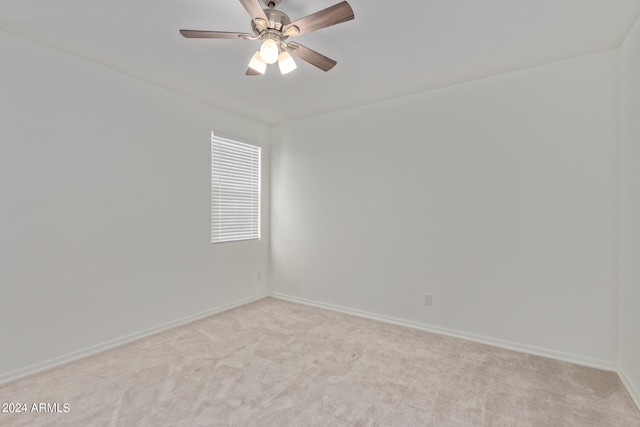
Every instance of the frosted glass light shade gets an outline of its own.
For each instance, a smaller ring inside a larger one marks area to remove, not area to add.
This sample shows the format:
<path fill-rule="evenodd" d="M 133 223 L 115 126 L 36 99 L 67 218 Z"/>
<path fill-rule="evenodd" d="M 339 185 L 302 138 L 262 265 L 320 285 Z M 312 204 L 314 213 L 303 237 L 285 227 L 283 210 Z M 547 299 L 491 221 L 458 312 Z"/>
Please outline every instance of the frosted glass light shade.
<path fill-rule="evenodd" d="M 257 51 L 253 56 L 250 61 L 249 66 L 252 69 L 261 74 L 265 73 L 267 67 L 267 63 L 262 60 L 261 57 L 260 51 Z"/>
<path fill-rule="evenodd" d="M 272 39 L 265 39 L 261 46 L 260 51 L 260 56 L 263 61 L 268 64 L 273 64 L 278 60 L 279 52 L 278 44 Z"/>
<path fill-rule="evenodd" d="M 297 66 L 292 56 L 288 52 L 284 51 L 278 56 L 278 65 L 282 75 L 287 74 L 296 69 Z"/>

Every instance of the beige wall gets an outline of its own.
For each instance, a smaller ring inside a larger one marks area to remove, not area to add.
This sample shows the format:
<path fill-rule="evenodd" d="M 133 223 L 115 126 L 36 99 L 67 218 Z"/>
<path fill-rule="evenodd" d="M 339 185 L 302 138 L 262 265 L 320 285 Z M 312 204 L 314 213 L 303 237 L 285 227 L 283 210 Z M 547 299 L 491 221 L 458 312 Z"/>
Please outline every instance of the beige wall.
<path fill-rule="evenodd" d="M 620 50 L 620 248 L 619 252 L 620 264 L 620 285 L 619 356 L 621 371 L 636 401 L 640 407 L 640 23 L 636 23 Z"/>
<path fill-rule="evenodd" d="M 600 53 L 279 126 L 273 131 L 272 176 L 272 275 L 275 292 L 444 329 L 483 340 L 604 367 L 616 368 L 617 287 L 617 103 L 618 58 L 616 50 Z M 423 306 L 424 293 L 433 294 L 433 307 Z"/>
<path fill-rule="evenodd" d="M 5 379 L 80 351 L 264 293 L 267 287 L 268 225 L 262 241 L 212 246 L 210 242 L 210 136 L 212 129 L 260 143 L 265 147 L 265 187 L 268 191 L 268 128 L 264 125 L 213 108 L 101 67 L 0 32 L 0 49 L 3 57 L 0 78 L 0 191 L 2 207 L 0 211 L 0 380 Z M 262 282 L 256 280 L 259 271 L 266 273 Z M 265 207 L 265 226 L 268 222 L 268 203 Z"/>

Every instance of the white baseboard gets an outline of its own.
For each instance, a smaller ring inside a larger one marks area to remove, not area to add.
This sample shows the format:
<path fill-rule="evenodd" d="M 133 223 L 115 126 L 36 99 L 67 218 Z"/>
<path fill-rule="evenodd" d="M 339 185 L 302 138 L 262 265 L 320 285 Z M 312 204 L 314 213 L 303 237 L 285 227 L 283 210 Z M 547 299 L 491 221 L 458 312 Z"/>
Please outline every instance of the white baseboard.
<path fill-rule="evenodd" d="M 0 373 L 0 385 L 25 377 L 86 357 L 121 346 L 130 342 L 168 330 L 216 314 L 253 302 L 269 296 L 280 299 L 384 322 L 468 340 L 511 350 L 547 357 L 580 365 L 617 372 L 635 403 L 640 410 L 640 393 L 636 390 L 623 369 L 609 362 L 577 355 L 541 348 L 436 326 L 349 308 L 279 293 L 265 293 L 221 306 L 135 333 L 86 348 L 32 365 L 5 373 Z"/>
<path fill-rule="evenodd" d="M 86 357 L 108 350 L 112 349 L 145 337 L 193 322 L 200 319 L 235 308 L 269 296 L 266 292 L 259 295 L 217 307 L 202 312 L 169 322 L 141 331 L 108 341 L 48 360 L 22 368 L 5 373 L 0 373 L 0 385 L 22 378 Z"/>
<path fill-rule="evenodd" d="M 272 297 L 307 305 L 353 315 L 379 321 L 413 328 L 439 334 L 467 340 L 515 351 L 554 359 L 580 365 L 609 371 L 618 372 L 618 367 L 616 363 L 558 351 L 523 344 L 484 336 L 408 320 L 349 308 L 347 307 L 324 303 L 279 293 L 272 293 Z"/>
<path fill-rule="evenodd" d="M 619 377 L 627 389 L 631 397 L 635 403 L 640 411 L 640 392 L 635 388 L 633 383 L 632 383 L 624 370 L 620 367 L 618 370 Z"/>

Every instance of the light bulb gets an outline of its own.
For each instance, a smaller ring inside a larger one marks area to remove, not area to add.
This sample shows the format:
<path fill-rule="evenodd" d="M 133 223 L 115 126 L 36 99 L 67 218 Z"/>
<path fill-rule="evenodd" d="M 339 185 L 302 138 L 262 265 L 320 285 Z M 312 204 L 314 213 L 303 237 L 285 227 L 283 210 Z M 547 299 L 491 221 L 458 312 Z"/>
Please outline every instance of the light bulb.
<path fill-rule="evenodd" d="M 282 75 L 287 74 L 296 69 L 297 66 L 292 56 L 288 52 L 284 51 L 278 56 L 278 65 Z"/>
<path fill-rule="evenodd" d="M 250 68 L 261 74 L 265 73 L 267 67 L 267 63 L 266 63 L 261 59 L 261 55 L 260 51 L 257 51 L 250 60 L 249 67 Z"/>
<path fill-rule="evenodd" d="M 278 60 L 279 52 L 278 44 L 272 39 L 268 38 L 264 40 L 260 49 L 260 56 L 263 61 L 268 64 L 273 64 Z"/>

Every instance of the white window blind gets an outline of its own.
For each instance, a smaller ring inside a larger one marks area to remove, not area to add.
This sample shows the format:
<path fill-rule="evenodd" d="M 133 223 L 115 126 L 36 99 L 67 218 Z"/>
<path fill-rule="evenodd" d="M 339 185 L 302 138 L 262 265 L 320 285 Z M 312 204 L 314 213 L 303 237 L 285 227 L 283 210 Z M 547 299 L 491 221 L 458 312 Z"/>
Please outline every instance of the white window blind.
<path fill-rule="evenodd" d="M 212 161 L 212 243 L 218 243 L 245 240 L 254 240 L 260 238 L 260 161 L 261 151 L 260 147 L 228 139 L 212 133 L 211 147 Z"/>

